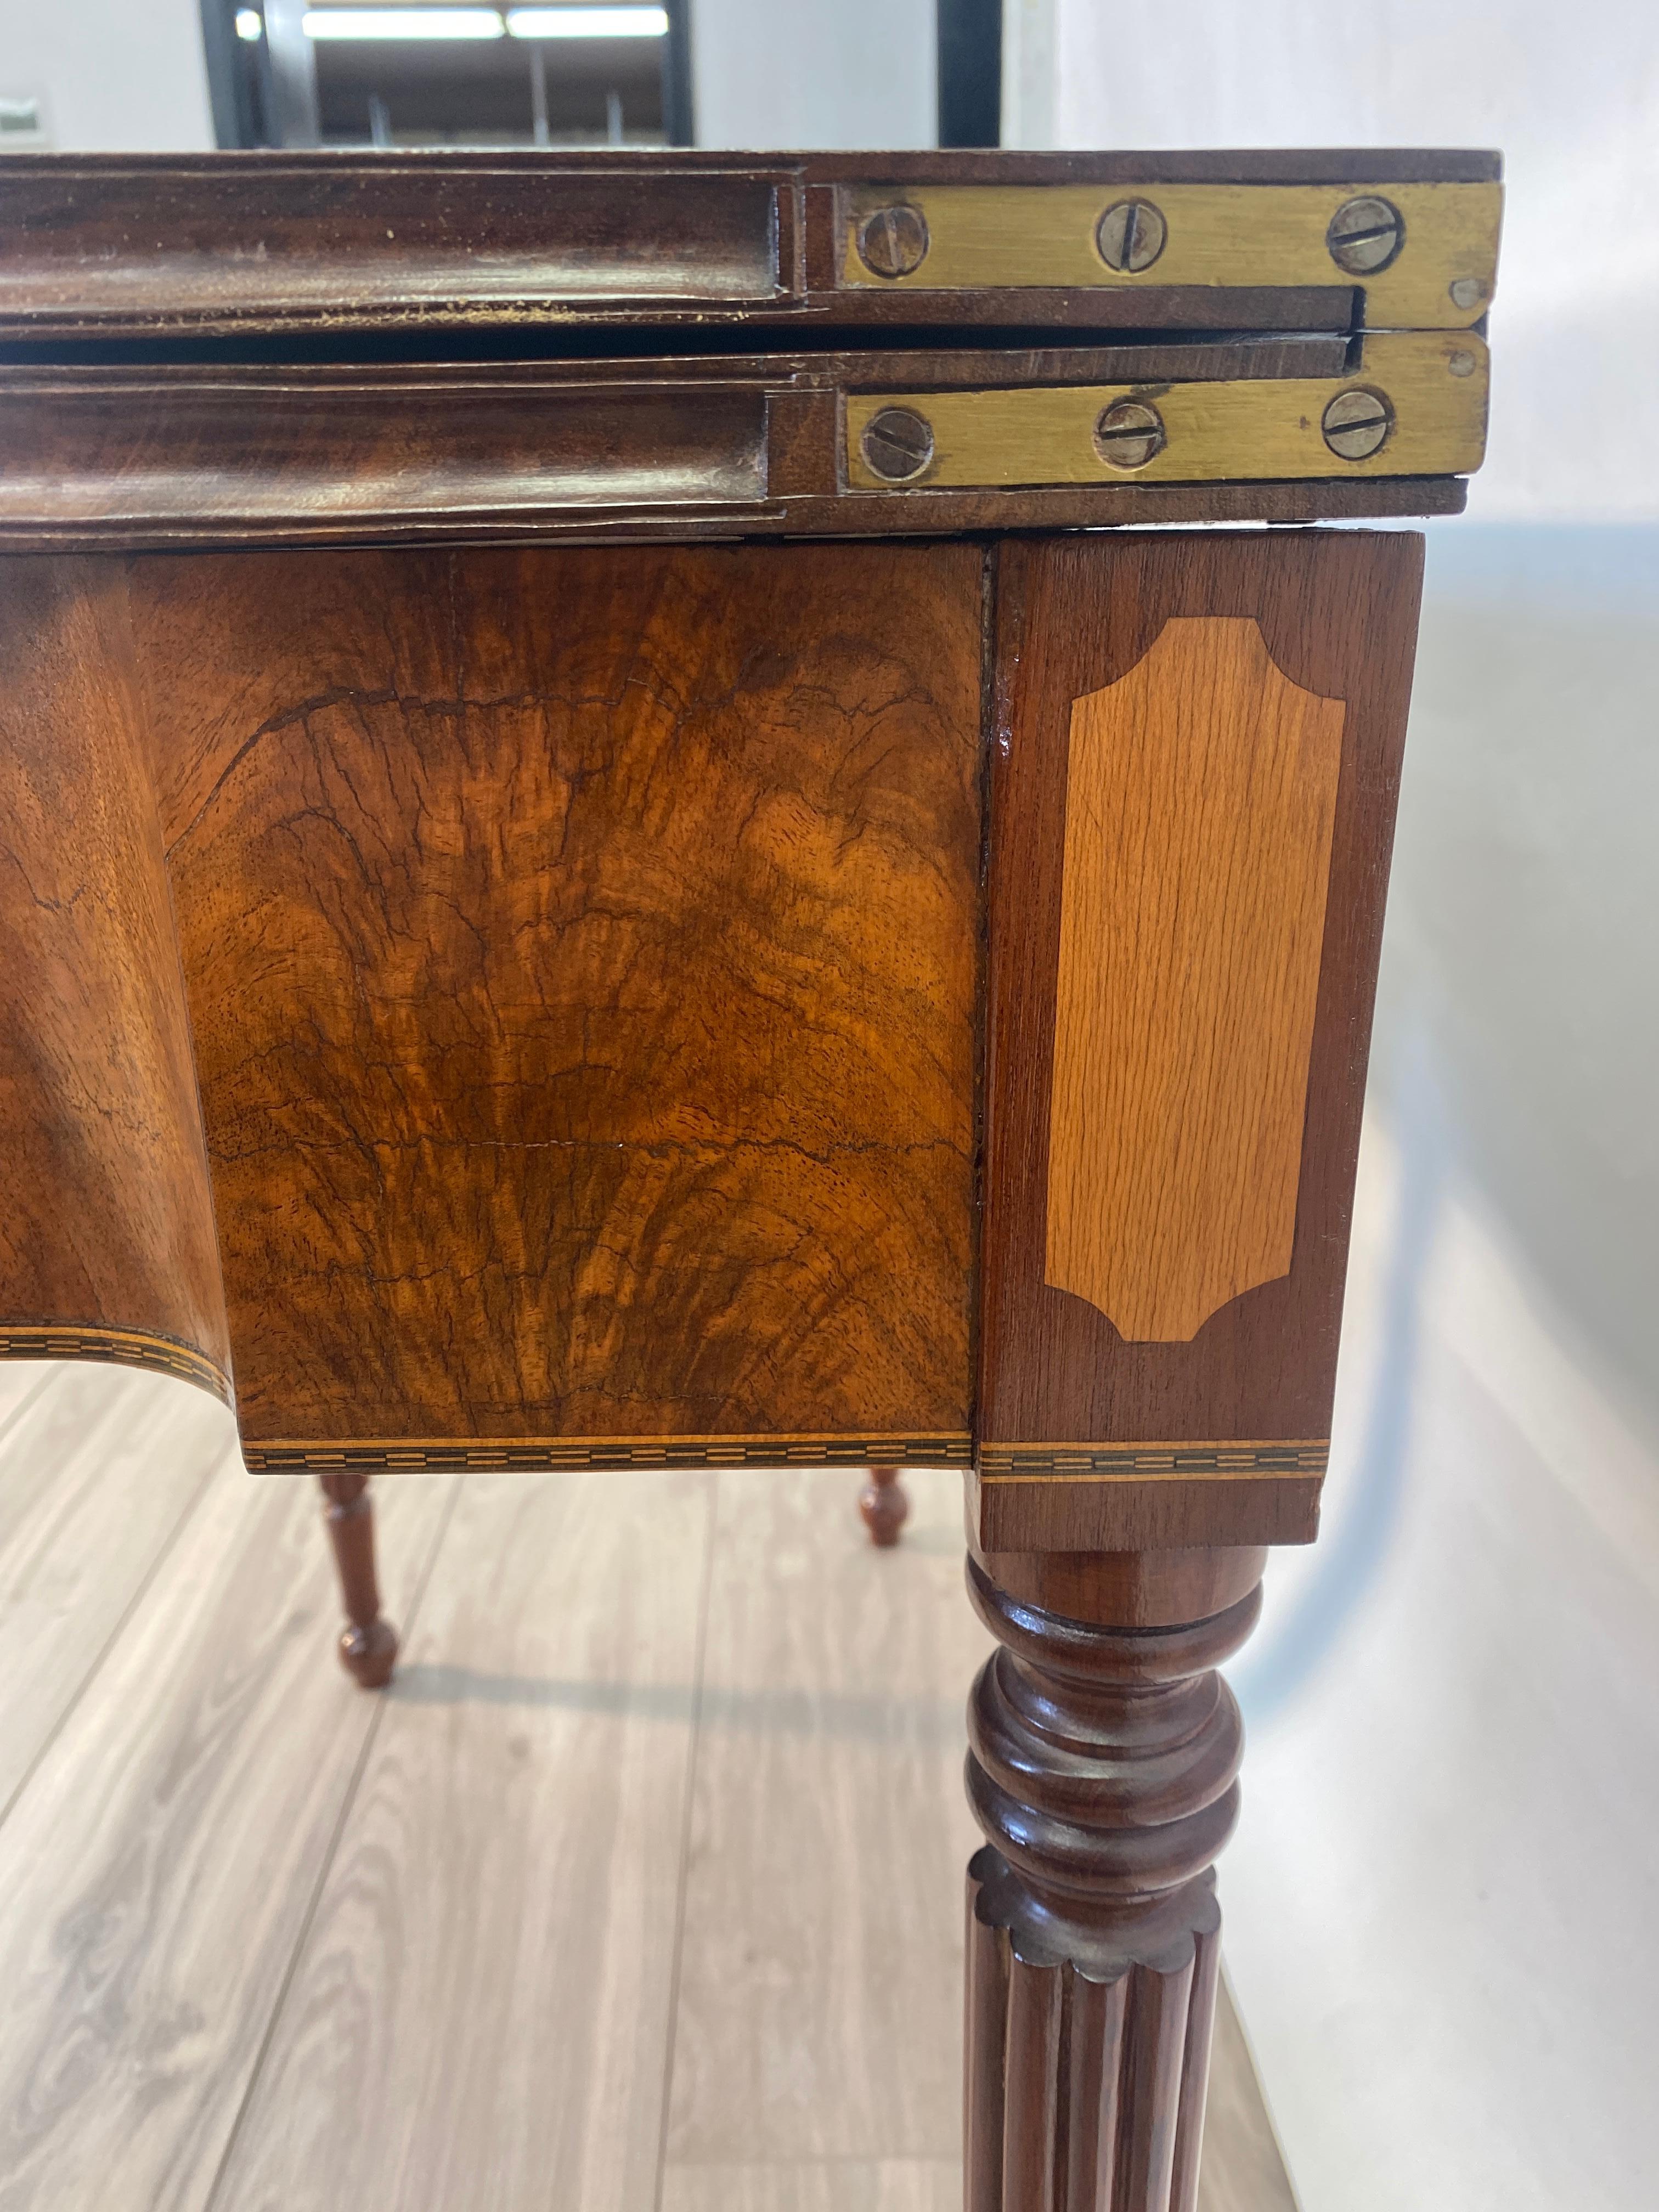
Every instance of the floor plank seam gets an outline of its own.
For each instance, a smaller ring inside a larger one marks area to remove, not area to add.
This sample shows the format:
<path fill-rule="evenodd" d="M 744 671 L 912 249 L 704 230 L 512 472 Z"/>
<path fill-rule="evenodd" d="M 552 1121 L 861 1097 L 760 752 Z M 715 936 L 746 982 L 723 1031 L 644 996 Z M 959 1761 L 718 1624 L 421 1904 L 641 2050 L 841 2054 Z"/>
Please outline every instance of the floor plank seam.
<path fill-rule="evenodd" d="M 312 1891 L 211 2182 L 202 2205 L 202 2212 L 215 2212 L 247 2117 L 257 2097 L 261 2080 L 290 1991 L 307 1949 L 314 1922 L 389 1701 L 389 1692 L 359 1692 L 358 1695 L 373 1697 L 375 1702 L 313 1885 Z M 404 1613 L 403 1643 L 410 1644 L 422 1606 L 459 1503 L 459 1480 L 451 1477 L 450 1495 Z"/>
<path fill-rule="evenodd" d="M 58 1381 L 63 1370 L 60 1364 L 48 1366 L 47 1370 L 0 1421 L 0 1448 L 3 1446 L 13 1430 L 52 1384 Z"/>
<path fill-rule="evenodd" d="M 667 2149 L 683 1956 L 692 1825 L 704 1698 L 704 1679 L 714 1567 L 720 1522 L 720 1480 L 718 1469 L 707 1479 L 707 1532 L 696 1632 L 684 1804 L 678 1856 L 673 1946 L 669 1983 L 653 2212 L 661 2212 L 667 2166 Z"/>
<path fill-rule="evenodd" d="M 86 1698 L 96 1678 L 148 1597 L 152 1586 L 179 1542 L 208 1488 L 219 1474 L 222 1462 L 210 1467 L 181 1509 L 171 1528 L 91 1661 L 85 1674 L 42 1739 L 0 1811 L 0 1827 L 3 1826 L 22 1800 L 46 1758 Z M 23 1402 L 32 1403 L 38 1392 Z"/>
<path fill-rule="evenodd" d="M 734 2169 L 794 2170 L 800 2168 L 865 2167 L 873 2166 L 961 2168 L 962 2158 L 935 2152 L 911 2152 L 901 2150 L 841 2151 L 803 2151 L 762 2153 L 738 2157 L 725 2155 L 680 2157 L 666 2162 L 669 2172 L 719 2172 Z"/>

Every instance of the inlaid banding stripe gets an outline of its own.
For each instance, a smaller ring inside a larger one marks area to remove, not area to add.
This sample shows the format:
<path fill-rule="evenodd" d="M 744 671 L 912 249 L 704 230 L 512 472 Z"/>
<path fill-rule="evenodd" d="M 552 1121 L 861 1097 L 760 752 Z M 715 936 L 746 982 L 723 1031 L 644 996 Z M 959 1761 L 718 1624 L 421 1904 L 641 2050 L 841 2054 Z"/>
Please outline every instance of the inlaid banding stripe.
<path fill-rule="evenodd" d="M 226 1374 L 201 1352 L 180 1340 L 143 1332 L 116 1330 L 96 1325 L 46 1325 L 0 1328 L 0 1358 L 92 1360 L 137 1367 L 176 1376 L 207 1391 L 228 1405 L 234 1402 L 233 1389 Z"/>
<path fill-rule="evenodd" d="M 970 1464 L 971 1440 L 965 1431 L 907 1435 L 791 1434 L 703 1437 L 489 1439 L 243 1440 L 246 1466 L 256 1471 L 325 1471 L 348 1468 L 378 1471 L 619 1471 L 683 1467 L 903 1465 L 965 1468 Z"/>
<path fill-rule="evenodd" d="M 1203 1480 L 1323 1476 L 1328 1465 L 1329 1439 L 1259 1441 L 1212 1440 L 1109 1443 L 989 1443 L 981 1445 L 978 1465 L 981 1480 L 999 1482 Z"/>

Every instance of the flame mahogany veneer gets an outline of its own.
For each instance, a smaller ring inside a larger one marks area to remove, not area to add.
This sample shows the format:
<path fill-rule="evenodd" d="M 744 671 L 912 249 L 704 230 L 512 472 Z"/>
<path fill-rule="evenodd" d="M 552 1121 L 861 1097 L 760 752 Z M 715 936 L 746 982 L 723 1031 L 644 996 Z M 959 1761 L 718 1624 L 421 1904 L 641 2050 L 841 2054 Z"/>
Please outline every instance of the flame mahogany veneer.
<path fill-rule="evenodd" d="M 0 1354 L 128 1360 L 198 1382 L 234 1405 L 249 1465 L 320 1475 L 348 1616 L 341 1656 L 365 1686 L 388 1679 L 397 1638 L 380 1614 L 366 1481 L 375 1468 L 866 1464 L 877 1541 L 897 1535 L 906 1462 L 965 1468 L 971 1598 L 998 1641 L 970 1702 L 969 1794 L 987 1840 L 969 1875 L 966 2185 L 968 2212 L 1194 2212 L 1219 1937 L 1212 1864 L 1235 1820 L 1242 1729 L 1217 1668 L 1250 1630 L 1268 1545 L 1312 1539 L 1326 1455 L 1367 1045 L 1415 631 L 1422 540 L 1395 531 L 1135 531 L 1079 526 L 1445 512 L 1462 503 L 1458 478 L 850 491 L 843 429 L 851 391 L 1343 374 L 1365 319 L 1364 283 L 884 291 L 840 262 L 865 194 L 1002 185 L 1092 189 L 1490 183 L 1491 156 L 1373 155 L 386 161 L 70 161 L 3 164 L 14 211 L 0 262 Z M 787 325 L 790 356 L 736 357 Z"/>

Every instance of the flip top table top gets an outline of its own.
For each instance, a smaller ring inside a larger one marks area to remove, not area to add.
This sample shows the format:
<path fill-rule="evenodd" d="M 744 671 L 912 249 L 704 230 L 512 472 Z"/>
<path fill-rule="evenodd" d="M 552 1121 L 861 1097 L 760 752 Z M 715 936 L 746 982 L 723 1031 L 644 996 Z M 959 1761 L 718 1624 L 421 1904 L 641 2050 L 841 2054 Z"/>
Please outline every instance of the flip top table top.
<path fill-rule="evenodd" d="M 1483 320 L 1494 289 L 1501 193 L 1495 156 L 1467 154 L 717 155 L 714 155 L 10 156 L 0 168 L 0 546 L 154 545 L 580 535 L 859 535 L 1196 520 L 1295 520 L 1452 512 L 1484 450 L 1488 377 Z"/>

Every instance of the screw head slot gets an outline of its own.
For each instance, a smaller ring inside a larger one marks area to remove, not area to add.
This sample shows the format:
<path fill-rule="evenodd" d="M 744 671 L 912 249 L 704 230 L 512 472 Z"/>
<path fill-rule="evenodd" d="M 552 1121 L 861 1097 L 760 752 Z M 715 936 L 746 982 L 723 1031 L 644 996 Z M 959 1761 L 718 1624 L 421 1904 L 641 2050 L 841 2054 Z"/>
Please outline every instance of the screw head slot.
<path fill-rule="evenodd" d="M 1114 403 L 1103 411 L 1094 427 L 1093 441 L 1097 455 L 1109 466 L 1127 471 L 1146 466 L 1167 444 L 1167 430 L 1159 412 L 1148 403 L 1127 398 Z"/>
<path fill-rule="evenodd" d="M 934 440 L 930 424 L 914 410 L 894 406 L 880 409 L 865 426 L 860 442 L 862 457 L 872 473 L 888 483 L 905 483 L 922 475 L 934 455 Z"/>
<path fill-rule="evenodd" d="M 1394 428 L 1394 410 L 1385 394 L 1364 387 L 1351 387 L 1335 395 L 1326 405 L 1322 420 L 1322 436 L 1330 451 L 1342 459 L 1359 461 L 1371 457 L 1382 449 Z"/>
<path fill-rule="evenodd" d="M 871 213 L 860 223 L 856 236 L 858 252 L 870 272 L 891 280 L 912 274 L 921 264 L 929 250 L 930 236 L 926 219 L 919 209 L 904 204 L 894 204 Z"/>
<path fill-rule="evenodd" d="M 1168 235 L 1164 216 L 1155 204 L 1144 199 L 1130 199 L 1114 204 L 1100 216 L 1096 230 L 1096 244 L 1101 257 L 1108 266 L 1120 272 L 1138 273 L 1153 264 L 1164 251 Z"/>
<path fill-rule="evenodd" d="M 1405 222 L 1399 210 L 1389 201 L 1378 196 L 1359 196 L 1339 206 L 1328 228 L 1326 243 L 1334 262 L 1346 273 L 1359 276 L 1376 275 L 1390 265 L 1401 252 L 1405 240 Z"/>

